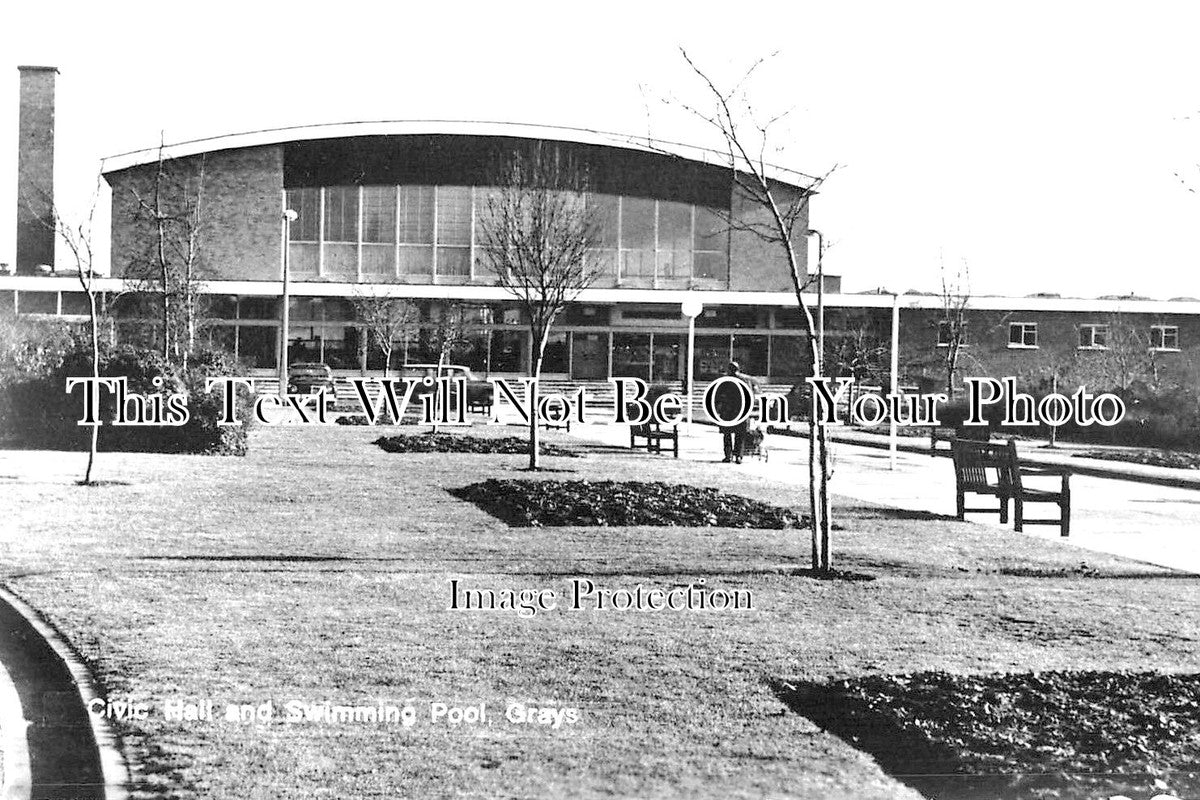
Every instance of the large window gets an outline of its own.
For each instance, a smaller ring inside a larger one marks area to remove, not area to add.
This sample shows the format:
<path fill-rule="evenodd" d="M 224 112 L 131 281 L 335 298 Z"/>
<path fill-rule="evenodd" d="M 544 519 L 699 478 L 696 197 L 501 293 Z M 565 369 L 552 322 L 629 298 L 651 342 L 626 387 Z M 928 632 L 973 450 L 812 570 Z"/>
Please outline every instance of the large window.
<path fill-rule="evenodd" d="M 324 240 L 328 242 L 337 242 L 356 243 L 358 239 L 358 187 L 326 187 L 325 192 L 325 233 Z"/>
<path fill-rule="evenodd" d="M 696 278 L 723 281 L 728 280 L 728 246 L 729 242 L 727 221 L 715 210 L 698 205 L 695 209 L 694 232 L 694 274 Z"/>
<path fill-rule="evenodd" d="M 287 196 L 287 207 L 296 212 L 298 216 L 291 226 L 291 235 L 292 241 L 305 242 L 317 242 L 320 237 L 320 189 L 315 188 L 288 189 Z"/>
<path fill-rule="evenodd" d="M 396 187 L 365 186 L 362 190 L 362 263 L 361 270 L 364 276 L 373 278 L 395 275 L 396 201 Z"/>
<path fill-rule="evenodd" d="M 590 268 L 595 268 L 601 275 L 615 275 L 617 271 L 618 254 L 620 245 L 620 219 L 621 205 L 619 196 L 598 194 L 589 194 L 586 201 L 589 215 L 596 225 L 596 235 L 591 247 L 585 256 Z"/>
<path fill-rule="evenodd" d="M 693 242 L 692 223 L 693 207 L 687 204 L 659 201 L 658 206 L 658 227 L 657 234 L 658 252 L 657 277 L 665 279 L 689 279 L 692 274 L 692 250 Z"/>
<path fill-rule="evenodd" d="M 357 244 L 359 240 L 359 191 L 357 186 L 325 187 L 324 192 L 324 244 L 322 250 L 321 270 L 327 275 L 345 279 L 357 279 L 359 272 L 359 256 Z"/>
<path fill-rule="evenodd" d="M 290 224 L 289 268 L 293 276 L 300 278 L 316 277 L 319 270 L 319 245 L 321 226 L 321 190 L 317 188 L 288 189 L 286 200 L 287 208 L 297 213 L 297 219 Z"/>
<path fill-rule="evenodd" d="M 472 189 L 468 187 L 437 187 L 437 256 L 437 274 L 442 275 L 470 276 L 470 248 L 472 241 Z"/>
<path fill-rule="evenodd" d="M 433 266 L 434 216 L 434 186 L 401 186 L 398 190 L 398 203 L 399 257 L 398 270 L 401 275 L 431 275 Z"/>
<path fill-rule="evenodd" d="M 623 280 L 646 281 L 682 281 L 701 280 L 726 281 L 728 277 L 728 230 L 722 215 L 716 210 L 683 203 L 624 196 L 590 195 L 588 203 L 595 210 L 601 231 L 600 246 L 591 251 L 594 257 L 607 263 L 618 253 L 619 275 Z"/>
<path fill-rule="evenodd" d="M 394 243 L 396 231 L 396 187 L 366 186 L 363 190 L 363 241 L 371 243 Z"/>
<path fill-rule="evenodd" d="M 621 255 L 621 278 L 653 278 L 655 273 L 655 201 L 641 198 L 623 197 L 621 201 L 621 229 L 620 233 Z"/>
<path fill-rule="evenodd" d="M 756 376 L 766 376 L 769 370 L 768 363 L 768 337 L 764 335 L 743 335 L 739 334 L 733 336 L 732 349 L 733 360 L 737 362 L 742 372 Z"/>
<path fill-rule="evenodd" d="M 486 276 L 491 267 L 479 228 L 487 213 L 489 197 L 499 191 L 493 187 L 447 186 L 351 186 L 287 189 L 286 204 L 299 215 L 291 226 L 291 269 L 295 275 L 367 280 L 405 276 L 446 277 L 461 280 Z M 584 257 L 599 273 L 647 284 L 673 281 L 685 286 L 699 280 L 722 284 L 728 281 L 728 228 L 720 210 L 678 202 L 604 194 L 589 194 L 584 198 L 595 225 L 595 234 Z"/>
<path fill-rule="evenodd" d="M 613 333 L 612 376 L 617 377 L 634 377 L 649 381 L 651 355 L 649 334 L 631 333 Z"/>

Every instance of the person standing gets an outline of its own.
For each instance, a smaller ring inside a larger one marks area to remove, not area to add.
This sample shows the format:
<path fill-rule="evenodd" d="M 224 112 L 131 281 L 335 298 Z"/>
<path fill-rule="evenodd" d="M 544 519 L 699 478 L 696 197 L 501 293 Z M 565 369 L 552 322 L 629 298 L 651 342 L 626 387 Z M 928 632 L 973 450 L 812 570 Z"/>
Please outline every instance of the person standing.
<path fill-rule="evenodd" d="M 737 425 L 721 425 L 720 429 L 723 437 L 724 463 L 741 463 L 746 447 L 749 428 L 749 416 Z M 720 416 L 726 419 L 737 417 L 742 410 L 743 393 L 731 382 L 727 382 L 717 387 L 714 397 L 714 405 Z M 727 366 L 727 374 L 744 384 L 752 399 L 756 389 L 756 382 L 754 378 L 741 372 L 738 362 L 730 362 Z"/>

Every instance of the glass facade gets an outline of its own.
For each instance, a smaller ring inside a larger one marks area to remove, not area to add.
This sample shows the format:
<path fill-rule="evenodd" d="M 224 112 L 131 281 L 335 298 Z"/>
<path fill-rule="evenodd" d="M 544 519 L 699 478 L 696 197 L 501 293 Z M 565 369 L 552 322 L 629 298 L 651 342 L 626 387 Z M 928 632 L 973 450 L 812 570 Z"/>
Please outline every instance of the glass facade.
<path fill-rule="evenodd" d="M 611 376 L 637 377 L 655 383 L 677 383 L 686 378 L 687 347 L 686 322 L 675 304 L 623 304 L 573 303 L 558 319 L 544 353 L 543 374 L 579 380 L 604 380 Z M 808 371 L 804 336 L 779 324 L 788 322 L 782 308 L 775 311 L 775 328 L 751 326 L 763 312 L 746 306 L 714 306 L 705 326 L 698 326 L 695 344 L 695 379 L 705 382 L 721 376 L 729 360 L 737 360 L 745 371 L 774 383 L 792 383 Z M 383 370 L 382 352 L 358 324 L 353 297 L 292 296 L 287 335 L 290 361 L 321 361 L 340 371 Z M 203 346 L 229 350 L 251 369 L 275 369 L 281 312 L 279 296 L 207 295 L 198 336 Z M 474 305 L 463 341 L 450 354 L 452 360 L 482 374 L 525 374 L 530 366 L 529 334 L 524 316 L 514 300 L 496 300 Z M 396 334 L 391 365 L 435 361 L 439 355 L 438 328 L 444 301 L 418 300 L 419 313 L 409 329 Z M 111 306 L 120 342 L 153 346 L 159 341 L 159 305 L 152 294 L 123 293 Z M 81 292 L 22 292 L 6 299 L 27 313 L 79 314 L 85 302 Z"/>
<path fill-rule="evenodd" d="M 486 215 L 495 187 L 401 185 L 383 186 L 371 185 L 288 189 L 285 203 L 299 215 L 291 226 L 290 269 L 294 278 L 362 282 L 376 282 L 395 279 L 411 282 L 492 282 L 490 262 L 482 248 L 481 218 Z M 602 275 L 621 285 L 726 288 L 729 276 L 729 233 L 724 210 L 678 202 L 591 192 L 584 198 L 597 230 L 587 256 Z"/>
<path fill-rule="evenodd" d="M 686 379 L 687 339 L 685 323 L 675 307 L 645 305 L 622 308 L 597 304 L 572 305 L 551 331 L 544 356 L 543 373 L 579 380 L 604 380 L 610 377 L 636 377 L 654 383 L 674 383 Z M 321 361 L 340 371 L 366 369 L 382 370 L 382 353 L 359 326 L 352 297 L 291 297 L 288 336 L 290 361 Z M 729 360 L 738 360 L 744 372 L 777 382 L 791 383 L 807 372 L 806 337 L 783 329 L 738 330 L 739 313 L 720 314 L 729 325 L 727 329 L 698 329 L 695 342 L 695 379 L 705 382 L 723 375 Z M 280 318 L 279 297 L 215 295 L 207 302 L 199 335 L 203 344 L 233 352 L 250 368 L 274 369 Z M 452 351 L 450 359 L 483 375 L 495 373 L 527 373 L 530 353 L 528 326 L 515 302 L 493 301 L 474 308 L 465 337 Z M 420 312 L 411 327 L 396 334 L 391 364 L 436 362 L 440 352 L 437 321 L 442 311 L 438 301 L 418 301 Z M 120 340 L 152 346 L 157 340 L 157 308 L 151 297 L 133 294 L 122 297 L 117 311 Z M 21 293 L 22 307 L 50 308 L 56 294 Z M 62 293 L 64 314 L 78 306 L 81 295 Z"/>

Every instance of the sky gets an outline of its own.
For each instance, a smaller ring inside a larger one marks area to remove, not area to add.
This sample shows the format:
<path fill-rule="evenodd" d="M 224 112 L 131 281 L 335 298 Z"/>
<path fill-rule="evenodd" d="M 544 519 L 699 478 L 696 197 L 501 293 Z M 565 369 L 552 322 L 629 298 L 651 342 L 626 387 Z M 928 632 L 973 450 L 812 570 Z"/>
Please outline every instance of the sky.
<path fill-rule="evenodd" d="M 971 294 L 1098 296 L 1200 297 L 1200 181 L 1200 3 L 1012 2 L 999 3 L 933 2 L 541 3 L 296 2 L 129 3 L 9 3 L 0 14 L 0 51 L 12 60 L 0 74 L 0 262 L 14 262 L 18 64 L 58 66 L 56 196 L 64 215 L 87 216 L 103 156 L 202 137 L 295 125 L 370 120 L 490 120 L 580 127 L 720 147 L 714 131 L 683 107 L 708 107 L 705 87 L 680 56 L 680 47 L 720 86 L 730 86 L 762 58 L 745 90 L 758 119 L 787 114 L 770 129 L 769 160 L 793 170 L 829 177 L 812 206 L 812 223 L 826 238 L 825 268 L 842 276 L 844 290 L 938 290 L 942 275 L 966 271 Z M 98 249 L 107 249 L 106 197 L 101 193 L 96 220 Z"/>

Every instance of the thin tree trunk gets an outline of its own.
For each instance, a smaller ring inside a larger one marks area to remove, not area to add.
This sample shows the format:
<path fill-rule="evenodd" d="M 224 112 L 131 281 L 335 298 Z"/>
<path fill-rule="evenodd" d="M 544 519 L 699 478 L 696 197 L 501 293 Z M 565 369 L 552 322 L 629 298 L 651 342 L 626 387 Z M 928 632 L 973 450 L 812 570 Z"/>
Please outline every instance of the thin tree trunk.
<path fill-rule="evenodd" d="M 821 477 L 819 493 L 819 500 L 822 512 L 819 528 L 820 532 L 821 570 L 828 573 L 832 567 L 830 533 L 831 528 L 830 519 L 830 499 L 828 491 L 829 465 L 828 440 L 826 427 L 822 424 L 817 429 L 818 441 L 819 473 Z"/>
<path fill-rule="evenodd" d="M 810 409 L 813 418 L 810 422 L 809 459 L 810 467 L 810 506 L 812 510 L 811 532 L 814 557 L 812 568 L 816 573 L 828 571 L 828 560 L 830 513 L 828 487 L 829 473 L 825 423 L 819 414 L 813 413 L 817 409 Z M 809 335 L 810 353 L 812 360 L 811 374 L 815 380 L 824 374 L 822 354 L 817 337 L 810 331 Z M 806 319 L 811 320 L 811 313 L 805 308 Z M 818 315 L 822 308 L 818 305 Z"/>
<path fill-rule="evenodd" d="M 537 413 L 537 405 L 538 395 L 537 388 L 544 360 L 544 352 L 551 324 L 547 323 L 538 334 L 537 326 L 531 327 L 531 376 L 534 380 L 530 389 L 530 395 L 527 399 L 529 407 L 530 442 L 529 455 L 529 470 L 534 471 L 540 470 L 540 434 Z"/>
<path fill-rule="evenodd" d="M 99 380 L 99 337 L 95 295 L 91 287 L 91 276 L 85 286 L 89 302 L 89 326 L 91 335 L 92 355 L 92 378 Z M 83 484 L 89 486 L 92 482 L 92 472 L 98 449 L 98 439 L 99 425 L 91 425 L 91 432 L 89 454 Z"/>
<path fill-rule="evenodd" d="M 533 373 L 534 382 L 530 385 L 528 402 L 530 407 L 530 423 L 529 471 L 540 471 L 540 430 L 538 422 L 536 407 L 538 397 L 537 386 L 542 366 L 542 357 L 539 353 Z"/>
<path fill-rule="evenodd" d="M 808 458 L 809 478 L 810 522 L 811 538 L 811 567 L 815 572 L 822 562 L 820 548 L 820 540 L 817 532 L 820 526 L 820 505 L 818 501 L 818 475 L 817 436 L 814 409 L 810 409 L 809 432 L 808 442 L 809 446 Z"/>
<path fill-rule="evenodd" d="M 165 234 L 163 221 L 160 216 L 158 223 L 158 253 L 162 291 L 163 356 L 165 361 L 170 361 L 171 352 L 170 319 L 171 319 L 170 306 L 169 277 L 164 244 Z"/>
<path fill-rule="evenodd" d="M 432 427 L 431 432 L 435 434 L 438 432 L 438 426 L 436 422 L 438 418 L 438 412 L 442 403 L 448 402 L 448 398 L 442 398 L 440 380 L 442 376 L 444 364 L 449 356 L 444 345 L 439 354 L 436 370 L 434 388 L 433 386 L 434 413 L 433 417 L 435 421 Z"/>

